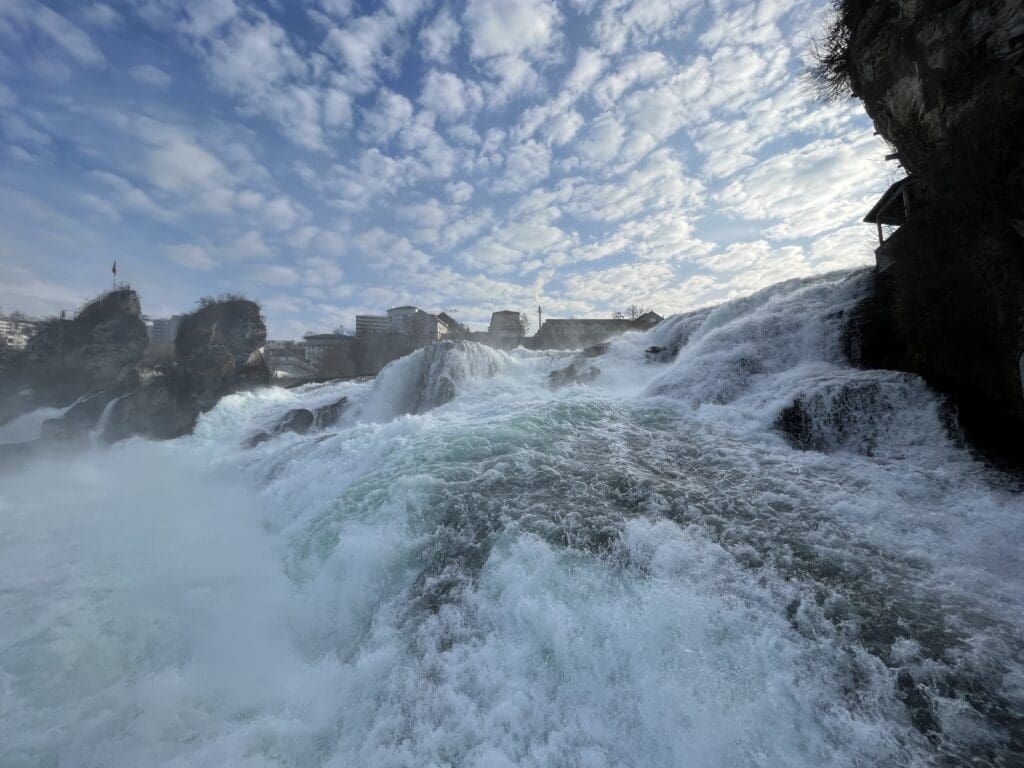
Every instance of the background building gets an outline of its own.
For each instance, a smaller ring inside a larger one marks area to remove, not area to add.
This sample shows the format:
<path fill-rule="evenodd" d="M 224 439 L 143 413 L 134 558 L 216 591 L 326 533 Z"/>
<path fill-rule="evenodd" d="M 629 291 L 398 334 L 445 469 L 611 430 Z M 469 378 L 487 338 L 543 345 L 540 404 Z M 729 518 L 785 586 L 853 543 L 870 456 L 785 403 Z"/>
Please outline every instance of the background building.
<path fill-rule="evenodd" d="M 176 337 L 177 331 L 185 315 L 178 314 L 167 318 L 157 318 L 152 320 L 151 325 L 147 328 L 149 336 L 149 343 L 152 345 L 173 345 Z"/>
<path fill-rule="evenodd" d="M 387 333 L 389 329 L 389 318 L 383 315 L 379 316 L 375 315 L 356 315 L 356 336 L 361 338 L 372 335 Z"/>
<path fill-rule="evenodd" d="M 16 349 L 24 349 L 30 339 L 37 331 L 40 321 L 17 313 L 13 313 L 9 315 L 0 315 L 0 345 Z"/>
<path fill-rule="evenodd" d="M 508 348 L 518 346 L 524 336 L 524 329 L 520 313 L 516 311 L 503 310 L 492 313 L 491 319 L 488 330 L 489 343 L 500 348 Z"/>
<path fill-rule="evenodd" d="M 317 378 L 344 378 L 358 375 L 359 371 L 358 360 L 359 354 L 357 341 L 355 337 L 343 334 L 307 334 L 304 338 L 305 363 L 315 371 Z"/>

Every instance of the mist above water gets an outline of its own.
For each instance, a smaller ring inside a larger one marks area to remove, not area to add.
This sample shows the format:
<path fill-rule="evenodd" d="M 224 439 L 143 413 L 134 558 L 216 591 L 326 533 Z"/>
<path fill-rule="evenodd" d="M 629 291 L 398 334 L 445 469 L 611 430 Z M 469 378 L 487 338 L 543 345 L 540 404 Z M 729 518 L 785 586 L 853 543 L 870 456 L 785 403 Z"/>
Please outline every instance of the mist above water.
<path fill-rule="evenodd" d="M 838 274 L 790 283 L 614 341 L 590 384 L 551 391 L 546 374 L 571 362 L 571 354 L 494 351 L 471 343 L 438 345 L 393 363 L 375 380 L 233 395 L 203 417 L 194 435 L 164 444 L 134 440 L 70 456 L 42 457 L 0 478 L 0 765 L 751 766 L 934 765 L 941 759 L 1010 766 L 1020 759 L 1024 700 L 1022 499 L 1010 482 L 980 465 L 949 431 L 943 404 L 916 377 L 848 368 L 838 347 L 843 316 L 866 289 L 864 274 Z M 330 431 L 280 435 L 251 449 L 242 446 L 292 408 L 326 406 L 346 395 L 351 405 Z M 779 414 L 800 397 L 816 450 L 802 450 L 776 428 Z M 38 431 L 26 420 L 0 428 L 0 440 L 19 442 Z M 648 363 L 645 348 L 679 348 L 671 362 Z"/>

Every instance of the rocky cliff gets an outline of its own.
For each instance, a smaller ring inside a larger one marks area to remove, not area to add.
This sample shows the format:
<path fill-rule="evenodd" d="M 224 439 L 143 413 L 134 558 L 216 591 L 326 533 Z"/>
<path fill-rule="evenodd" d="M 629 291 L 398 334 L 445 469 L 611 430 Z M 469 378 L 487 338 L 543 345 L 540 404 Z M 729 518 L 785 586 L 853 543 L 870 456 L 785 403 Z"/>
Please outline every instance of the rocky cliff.
<path fill-rule="evenodd" d="M 191 432 L 199 415 L 213 407 L 221 397 L 234 392 L 270 383 L 270 373 L 259 349 L 266 342 L 266 329 L 258 304 L 241 298 L 209 303 L 184 318 L 177 332 L 173 362 L 156 365 L 140 371 L 138 387 L 114 406 L 104 437 L 111 441 L 135 434 L 159 438 L 172 438 Z"/>
<path fill-rule="evenodd" d="M 996 457 L 1024 460 L 1024 445 L 1017 438 L 1024 426 L 1024 239 L 1024 5 L 1017 0 L 839 0 L 835 25 L 819 52 L 818 78 L 830 90 L 860 97 L 879 134 L 895 147 L 899 161 L 913 179 L 913 195 L 907 221 L 884 246 L 893 265 L 877 274 L 875 295 L 859 311 L 848 338 L 850 355 L 865 366 L 911 370 L 954 398 L 966 436 Z"/>
<path fill-rule="evenodd" d="M 45 322 L 23 351 L 10 357 L 0 380 L 1 420 L 16 413 L 43 406 L 66 406 L 89 394 L 103 391 L 114 397 L 134 386 L 136 367 L 143 357 L 148 342 L 146 328 L 141 316 L 141 304 L 136 292 L 128 288 L 106 293 L 85 306 L 71 320 L 55 319 Z"/>
<path fill-rule="evenodd" d="M 242 299 L 211 301 L 184 319 L 177 334 L 173 359 L 152 365 L 143 364 L 148 340 L 138 295 L 130 289 L 109 292 L 85 306 L 72 320 L 49 320 L 21 353 L 4 356 L 0 370 L 0 424 L 26 411 L 46 406 L 67 408 L 64 415 L 43 424 L 43 439 L 71 440 L 89 435 L 109 442 L 134 435 L 169 439 L 191 432 L 200 413 L 212 408 L 221 397 L 239 390 L 270 383 L 270 375 L 259 349 L 266 341 L 266 329 L 257 303 Z"/>

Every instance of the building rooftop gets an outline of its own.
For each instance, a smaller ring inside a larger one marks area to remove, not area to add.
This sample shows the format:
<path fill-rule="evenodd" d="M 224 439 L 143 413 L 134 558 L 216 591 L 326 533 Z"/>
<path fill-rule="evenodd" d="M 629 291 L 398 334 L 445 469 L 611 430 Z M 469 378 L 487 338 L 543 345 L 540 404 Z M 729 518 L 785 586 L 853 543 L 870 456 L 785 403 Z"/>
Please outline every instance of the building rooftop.
<path fill-rule="evenodd" d="M 906 222 L 909 210 L 910 198 L 910 193 L 913 183 L 912 177 L 908 176 L 891 185 L 864 218 L 864 222 L 869 223 L 899 226 Z"/>

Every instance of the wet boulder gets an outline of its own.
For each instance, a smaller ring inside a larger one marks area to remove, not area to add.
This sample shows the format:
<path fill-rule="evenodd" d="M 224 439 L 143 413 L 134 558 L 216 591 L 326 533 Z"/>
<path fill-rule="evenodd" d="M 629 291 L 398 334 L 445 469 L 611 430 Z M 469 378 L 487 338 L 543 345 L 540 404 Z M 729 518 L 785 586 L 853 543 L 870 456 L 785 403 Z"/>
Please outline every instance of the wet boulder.
<path fill-rule="evenodd" d="M 344 396 L 335 402 L 328 405 L 316 408 L 313 412 L 315 428 L 322 429 L 335 425 L 349 405 L 348 397 Z"/>
<path fill-rule="evenodd" d="M 247 447 L 254 447 L 275 437 L 286 432 L 305 434 L 312 429 L 324 429 L 334 425 L 348 406 L 348 397 L 343 397 L 333 403 L 312 409 L 301 408 L 291 409 L 268 430 L 261 431 L 246 441 Z"/>
<path fill-rule="evenodd" d="M 846 451 L 868 456 L 898 452 L 906 445 L 917 443 L 937 444 L 946 439 L 950 423 L 948 408 L 944 401 L 934 395 L 919 377 L 899 373 L 881 371 L 861 376 L 825 378 L 809 382 L 807 388 L 779 413 L 773 424 L 793 447 L 803 450 L 826 452 Z M 935 424 L 935 431 L 928 431 L 928 424 Z"/>
<path fill-rule="evenodd" d="M 277 425 L 275 429 L 275 433 L 290 432 L 294 432 L 300 434 L 306 433 L 314 424 L 315 418 L 313 412 L 307 409 L 302 408 L 289 410 Z"/>
<path fill-rule="evenodd" d="M 600 357 L 607 353 L 609 346 L 608 342 L 590 346 L 578 353 L 568 365 L 560 369 L 551 372 L 548 376 L 548 387 L 555 390 L 575 384 L 585 384 L 593 381 L 600 375 L 601 369 L 588 361 Z"/>

